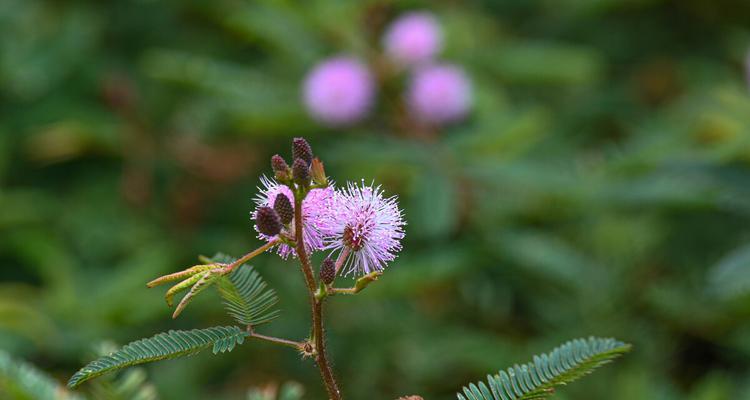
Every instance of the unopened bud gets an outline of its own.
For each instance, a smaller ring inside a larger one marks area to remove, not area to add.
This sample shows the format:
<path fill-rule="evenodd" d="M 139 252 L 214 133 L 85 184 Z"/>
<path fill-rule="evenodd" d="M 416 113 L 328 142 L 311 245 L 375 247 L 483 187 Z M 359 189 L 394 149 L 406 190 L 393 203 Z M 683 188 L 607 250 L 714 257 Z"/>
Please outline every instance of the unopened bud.
<path fill-rule="evenodd" d="M 318 158 L 314 158 L 310 169 L 311 173 L 312 181 L 317 185 L 328 186 L 328 180 L 325 174 L 324 166 L 322 162 Z"/>
<path fill-rule="evenodd" d="M 282 181 L 289 179 L 289 167 L 284 158 L 277 154 L 271 158 L 271 163 L 276 179 Z"/>
<path fill-rule="evenodd" d="M 269 236 L 274 236 L 280 233 L 283 227 L 279 214 L 271 207 L 263 206 L 256 209 L 255 220 L 258 231 L 263 234 Z"/>
<path fill-rule="evenodd" d="M 333 260 L 328 256 L 322 263 L 319 273 L 319 278 L 324 284 L 329 285 L 334 281 L 336 275 L 335 264 Z"/>
<path fill-rule="evenodd" d="M 305 161 L 308 166 L 312 163 L 313 157 L 313 153 L 311 147 L 307 141 L 303 138 L 293 138 L 292 152 L 294 160 L 301 159 Z"/>
<path fill-rule="evenodd" d="M 309 165 L 302 159 L 299 158 L 294 161 L 292 168 L 292 175 L 294 180 L 298 185 L 303 186 L 309 186 L 310 178 Z"/>
<path fill-rule="evenodd" d="M 292 205 L 288 197 L 282 193 L 278 193 L 274 201 L 273 208 L 279 216 L 282 223 L 285 225 L 289 224 L 292 220 L 294 216 L 294 210 Z"/>

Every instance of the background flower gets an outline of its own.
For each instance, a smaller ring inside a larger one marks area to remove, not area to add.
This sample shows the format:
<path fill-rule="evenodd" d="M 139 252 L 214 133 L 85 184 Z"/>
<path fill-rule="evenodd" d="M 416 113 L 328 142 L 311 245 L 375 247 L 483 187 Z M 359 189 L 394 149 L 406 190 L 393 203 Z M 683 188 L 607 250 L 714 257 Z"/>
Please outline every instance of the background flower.
<path fill-rule="evenodd" d="M 466 115 L 472 103 L 472 89 L 468 78 L 462 69 L 456 66 L 444 64 L 421 68 L 415 73 L 408 91 L 408 104 L 415 118 L 421 121 L 436 124 L 442 124 L 458 120 Z"/>
<path fill-rule="evenodd" d="M 309 113 L 316 119 L 322 122 L 333 125 L 346 125 L 362 119 L 369 111 L 375 91 L 372 77 L 366 66 L 358 60 L 348 57 L 338 57 L 326 60 L 315 66 L 305 79 L 303 93 L 304 102 Z"/>
<path fill-rule="evenodd" d="M 439 23 L 431 13 L 425 12 L 410 12 L 401 16 L 390 25 L 383 38 L 383 46 L 387 55 L 395 61 L 403 65 L 413 66 L 430 61 L 442 49 L 442 32 Z"/>

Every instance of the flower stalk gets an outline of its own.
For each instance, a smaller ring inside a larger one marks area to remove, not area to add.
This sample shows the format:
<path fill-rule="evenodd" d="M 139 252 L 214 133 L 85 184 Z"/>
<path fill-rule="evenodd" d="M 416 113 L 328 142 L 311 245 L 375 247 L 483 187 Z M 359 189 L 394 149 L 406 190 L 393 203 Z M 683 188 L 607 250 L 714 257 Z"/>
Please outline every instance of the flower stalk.
<path fill-rule="evenodd" d="M 308 288 L 311 307 L 312 331 L 312 337 L 315 355 L 315 360 L 326 388 L 330 400 L 342 400 L 341 394 L 329 363 L 326 352 L 323 325 L 323 298 L 319 299 L 315 296 L 316 290 L 316 285 L 313 270 L 307 253 L 304 246 L 302 210 L 302 201 L 306 193 L 303 189 L 295 194 L 295 221 L 296 250 L 303 274 Z"/>

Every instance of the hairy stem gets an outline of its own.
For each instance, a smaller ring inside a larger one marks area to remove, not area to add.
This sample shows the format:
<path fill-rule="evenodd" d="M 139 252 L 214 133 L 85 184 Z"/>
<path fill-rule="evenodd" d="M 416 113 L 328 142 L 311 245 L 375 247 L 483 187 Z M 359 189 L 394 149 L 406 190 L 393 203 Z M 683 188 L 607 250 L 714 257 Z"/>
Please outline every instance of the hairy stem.
<path fill-rule="evenodd" d="M 316 353 L 315 358 L 327 391 L 330 400 L 341 400 L 342 397 L 326 355 L 325 342 L 323 326 L 323 299 L 319 300 L 315 298 L 316 285 L 313 270 L 311 266 L 310 261 L 305 249 L 303 235 L 302 205 L 303 195 L 297 195 L 295 198 L 294 216 L 296 243 L 296 251 L 308 289 L 312 316 L 312 328 L 313 338 Z"/>
<path fill-rule="evenodd" d="M 305 342 L 299 342 L 270 336 L 264 335 L 257 333 L 253 330 L 252 326 L 248 326 L 247 330 L 249 337 L 258 339 L 266 341 L 273 343 L 291 347 L 299 351 L 304 350 L 305 346 Z"/>
<path fill-rule="evenodd" d="M 223 273 L 228 273 L 232 271 L 239 266 L 253 258 L 258 255 L 261 254 L 267 250 L 282 241 L 277 237 L 256 249 L 250 252 L 223 268 Z"/>

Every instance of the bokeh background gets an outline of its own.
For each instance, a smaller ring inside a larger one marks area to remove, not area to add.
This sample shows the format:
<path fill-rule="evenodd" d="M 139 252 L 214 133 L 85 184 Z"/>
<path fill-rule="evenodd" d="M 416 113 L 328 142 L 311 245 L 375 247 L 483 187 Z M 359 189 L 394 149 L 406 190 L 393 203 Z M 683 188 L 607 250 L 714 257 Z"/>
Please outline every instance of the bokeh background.
<path fill-rule="evenodd" d="M 330 351 L 344 391 L 351 399 L 389 399 L 408 394 L 447 400 L 464 384 L 547 350 L 567 339 L 589 335 L 612 336 L 634 344 L 634 353 L 558 393 L 557 399 L 671 399 L 712 400 L 750 398 L 750 94 L 744 62 L 750 43 L 750 2 L 693 0 L 317 1 L 165 0 L 161 1 L 2 0 L 0 10 L 0 350 L 27 361 L 63 383 L 106 342 L 125 343 L 164 330 L 229 324 L 215 293 L 201 296 L 176 322 L 162 300 L 163 290 L 144 288 L 149 279 L 193 264 L 197 255 L 220 251 L 238 255 L 258 245 L 249 216 L 259 176 L 270 171 L 268 158 L 275 153 L 288 154 L 291 137 L 306 136 L 336 181 L 373 179 L 399 198 L 408 222 L 404 250 L 382 279 L 359 296 L 332 300 L 327 314 Z M 381 87 L 378 106 L 366 121 L 344 129 L 327 128 L 308 117 L 299 97 L 304 74 L 322 58 L 345 53 L 378 63 L 382 28 L 404 10 L 433 11 L 444 28 L 446 43 L 441 59 L 464 66 L 474 85 L 474 108 L 466 120 L 437 131 L 418 132 L 401 123 L 388 104 L 401 96 L 399 79 Z M 249 387 L 295 380 L 305 386 L 307 400 L 324 398 L 316 368 L 288 350 L 253 341 L 225 356 L 204 355 L 149 365 L 143 370 L 151 388 L 163 399 L 243 399 Z M 296 267 L 268 254 L 254 263 L 281 296 L 282 317 L 262 330 L 266 333 L 302 339 L 309 323 L 303 282 Z"/>

